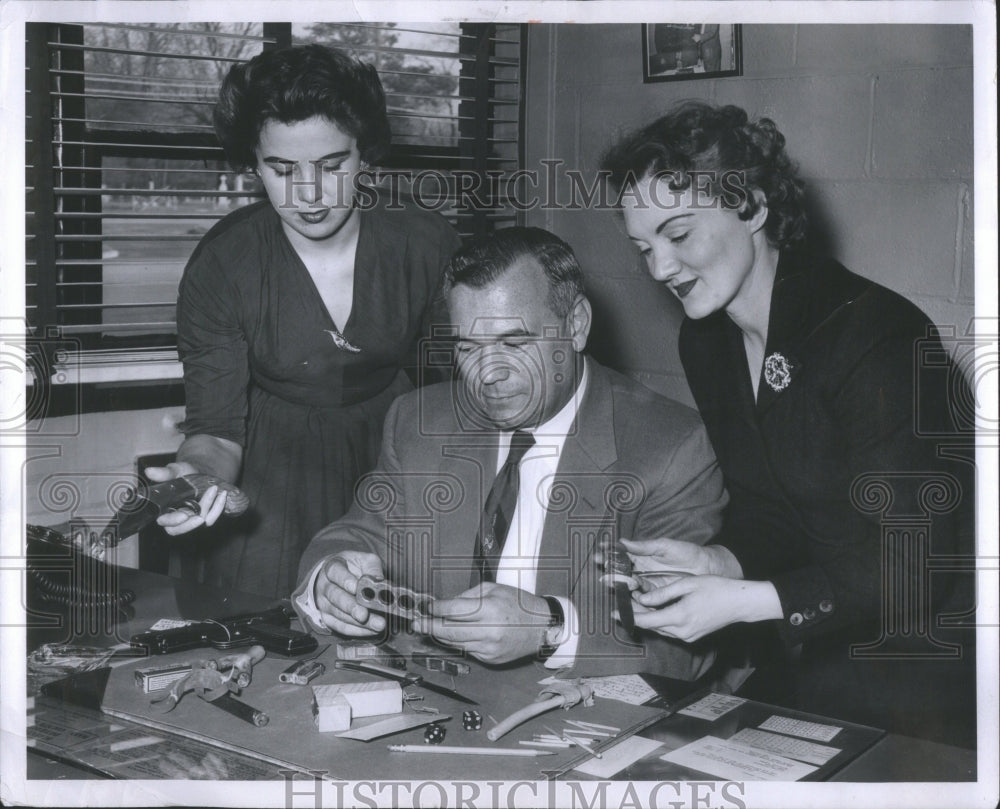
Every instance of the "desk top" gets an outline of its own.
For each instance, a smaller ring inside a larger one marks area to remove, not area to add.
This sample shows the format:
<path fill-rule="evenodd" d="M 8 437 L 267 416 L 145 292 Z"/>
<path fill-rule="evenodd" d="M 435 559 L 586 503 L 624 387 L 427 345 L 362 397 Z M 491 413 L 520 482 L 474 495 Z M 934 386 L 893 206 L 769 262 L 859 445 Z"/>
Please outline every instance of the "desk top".
<path fill-rule="evenodd" d="M 87 721 L 85 709 L 41 701 L 37 707 L 50 717 L 61 710 L 76 724 L 82 723 L 95 737 L 132 732 L 139 737 L 170 737 L 196 759 L 214 750 L 228 752 L 239 780 L 274 779 L 285 766 L 302 771 L 324 771 L 334 778 L 382 777 L 390 770 L 394 778 L 486 779 L 496 777 L 538 779 L 571 772 L 575 780 L 589 777 L 573 768 L 588 758 L 577 749 L 538 759 L 392 754 L 386 750 L 386 743 L 422 743 L 422 728 L 367 743 L 339 739 L 317 732 L 311 715 L 311 688 L 278 683 L 277 675 L 291 662 L 287 658 L 269 657 L 255 667 L 253 684 L 245 690 L 245 701 L 272 714 L 270 726 L 258 729 L 207 705 L 190 693 L 172 713 L 155 717 L 149 713 L 149 698 L 134 686 L 134 667 L 163 664 L 175 657 L 218 657 L 221 653 L 208 649 L 129 662 L 112 670 L 103 708 L 115 718 L 93 713 Z M 49 626 L 34 625 L 28 629 L 28 649 L 45 642 L 111 646 L 149 628 L 160 618 L 206 619 L 273 607 L 251 594 L 228 592 L 137 570 L 115 569 L 116 585 L 136 591 L 135 604 L 108 624 L 96 627 L 65 611 L 47 605 Z M 699 778 L 699 772 L 662 761 L 661 756 L 709 733 L 723 739 L 743 728 L 755 727 L 770 714 L 788 715 L 794 712 L 750 702 L 741 711 L 742 720 L 706 723 L 681 715 L 665 717 L 657 709 L 609 700 L 597 700 L 597 709 L 574 709 L 573 717 L 622 728 L 622 738 L 636 732 L 660 745 L 608 778 L 650 780 Z M 857 737 L 858 749 L 830 768 L 836 780 L 871 781 L 975 780 L 975 753 L 897 736 L 861 728 Z M 478 734 L 462 730 L 462 711 L 470 707 L 437 695 L 426 701 L 452 717 L 447 723 L 447 743 L 487 745 L 485 731 L 492 719 L 499 720 L 538 696 L 538 681 L 550 672 L 535 664 L 489 670 L 471 661 L 475 674 L 443 681 L 480 702 L 485 726 Z M 568 717 L 562 711 L 537 718 L 497 744 L 510 748 Z M 36 749 L 64 761 L 94 767 L 76 738 L 76 749 L 51 737 Z M 98 766 L 96 771 L 115 777 L 136 778 L 158 777 L 148 764 L 136 771 L 118 758 L 114 766 Z M 369 677 L 332 669 L 320 682 L 358 681 Z M 48 768 L 37 763 L 32 770 L 43 779 Z"/>

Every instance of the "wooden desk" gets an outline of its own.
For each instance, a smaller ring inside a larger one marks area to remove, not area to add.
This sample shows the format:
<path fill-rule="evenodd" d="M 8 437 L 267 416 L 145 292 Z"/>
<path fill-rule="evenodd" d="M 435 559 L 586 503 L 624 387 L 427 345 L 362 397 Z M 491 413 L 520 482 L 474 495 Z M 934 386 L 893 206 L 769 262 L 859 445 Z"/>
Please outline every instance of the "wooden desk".
<path fill-rule="evenodd" d="M 36 614 L 28 631 L 28 650 L 46 642 L 98 646 L 109 646 L 126 641 L 132 635 L 147 629 L 159 618 L 205 619 L 264 609 L 274 605 L 249 594 L 224 592 L 160 575 L 127 569 L 118 569 L 119 585 L 136 591 L 136 602 L 110 626 L 88 634 L 74 634 L 71 625 L 73 616 L 62 610 L 35 604 L 34 608 L 61 618 L 61 625 L 40 626 L 41 618 Z M 975 780 L 975 752 L 889 734 L 833 775 L 831 780 L 860 782 L 959 781 Z M 65 777 L 71 770 L 75 756 L 71 750 L 62 752 L 56 759 L 29 755 L 29 778 Z M 241 780 L 280 778 L 279 766 L 237 756 L 232 760 Z M 669 717 L 641 733 L 645 736 L 672 739 L 655 756 L 691 740 L 678 737 L 677 728 L 684 724 L 676 717 Z M 615 777 L 659 780 L 677 777 L 652 757 L 640 767 L 633 766 Z M 195 759 L 209 747 L 201 747 L 202 742 L 184 741 L 189 758 Z M 459 681 L 460 690 L 478 691 L 470 679 Z M 460 720 L 450 722 L 450 734 L 462 734 Z M 95 712 L 95 729 L 103 722 L 110 726 L 109 719 Z M 440 778 L 469 777 L 464 771 L 457 774 L 441 772 Z M 82 709 L 49 705 L 46 710 L 78 711 Z M 500 759 L 495 774 L 505 772 L 505 759 Z M 155 771 L 125 777 L 157 777 Z M 94 773 L 82 769 L 80 777 L 93 777 Z M 212 650 L 206 650 L 206 656 L 212 656 Z"/>

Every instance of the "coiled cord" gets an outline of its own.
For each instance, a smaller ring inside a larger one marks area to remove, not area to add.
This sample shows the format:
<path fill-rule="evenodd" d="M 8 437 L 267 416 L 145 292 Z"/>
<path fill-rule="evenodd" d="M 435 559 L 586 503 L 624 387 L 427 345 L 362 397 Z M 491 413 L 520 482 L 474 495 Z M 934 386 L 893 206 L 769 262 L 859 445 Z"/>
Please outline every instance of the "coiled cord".
<path fill-rule="evenodd" d="M 27 569 L 40 599 L 66 607 L 80 607 L 96 609 L 123 608 L 135 600 L 135 592 L 126 588 L 114 591 L 94 589 L 85 585 L 74 585 L 65 583 L 41 570 L 37 563 L 33 564 L 32 543 L 39 543 L 68 550 L 74 554 L 73 565 L 84 565 L 84 579 L 96 580 L 99 572 L 106 567 L 104 563 L 82 554 L 61 532 L 43 526 L 27 525 L 28 553 Z"/>

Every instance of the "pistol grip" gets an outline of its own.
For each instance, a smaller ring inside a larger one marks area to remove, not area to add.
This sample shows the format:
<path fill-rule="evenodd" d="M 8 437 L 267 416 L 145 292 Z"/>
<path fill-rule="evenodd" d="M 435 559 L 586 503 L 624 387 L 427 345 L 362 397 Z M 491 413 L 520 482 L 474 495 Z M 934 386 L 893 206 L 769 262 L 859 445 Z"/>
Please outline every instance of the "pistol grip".
<path fill-rule="evenodd" d="M 254 624 L 250 630 L 256 642 L 268 651 L 284 656 L 296 656 L 313 651 L 318 647 L 318 641 L 310 634 L 271 624 Z"/>
<path fill-rule="evenodd" d="M 195 489 L 194 499 L 198 501 L 213 484 L 226 493 L 227 497 L 224 512 L 227 516 L 238 516 L 246 511 L 249 506 L 249 499 L 246 494 L 232 484 L 211 475 L 200 473 L 191 473 L 181 477 Z"/>

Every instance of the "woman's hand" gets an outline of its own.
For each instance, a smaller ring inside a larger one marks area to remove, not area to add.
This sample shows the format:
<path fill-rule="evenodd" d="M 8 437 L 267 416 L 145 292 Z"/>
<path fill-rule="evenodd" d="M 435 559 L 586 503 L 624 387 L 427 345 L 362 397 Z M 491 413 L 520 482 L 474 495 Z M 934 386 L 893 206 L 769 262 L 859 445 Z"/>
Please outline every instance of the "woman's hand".
<path fill-rule="evenodd" d="M 213 525 L 222 513 L 226 504 L 226 492 L 213 485 L 207 489 L 199 502 L 199 512 L 195 513 L 187 508 L 174 509 L 161 514 L 156 521 L 171 537 L 187 533 L 203 525 Z M 168 464 L 164 467 L 146 467 L 145 476 L 155 483 L 164 482 L 184 475 L 198 473 L 197 469 L 189 463 L 181 461 Z"/>
<path fill-rule="evenodd" d="M 663 587 L 659 587 L 646 592 L 634 592 L 633 599 L 644 609 L 635 611 L 635 625 L 686 642 L 692 642 L 733 623 L 768 620 L 782 617 L 780 601 L 773 585 L 769 582 L 754 582 L 714 575 L 696 575 L 679 579 Z"/>
<path fill-rule="evenodd" d="M 721 576 L 736 579 L 742 578 L 742 567 L 736 558 L 727 548 L 717 545 L 699 545 L 695 543 L 665 538 L 645 540 L 634 540 L 622 539 L 621 543 L 632 559 L 636 571 L 669 572 Z"/>

